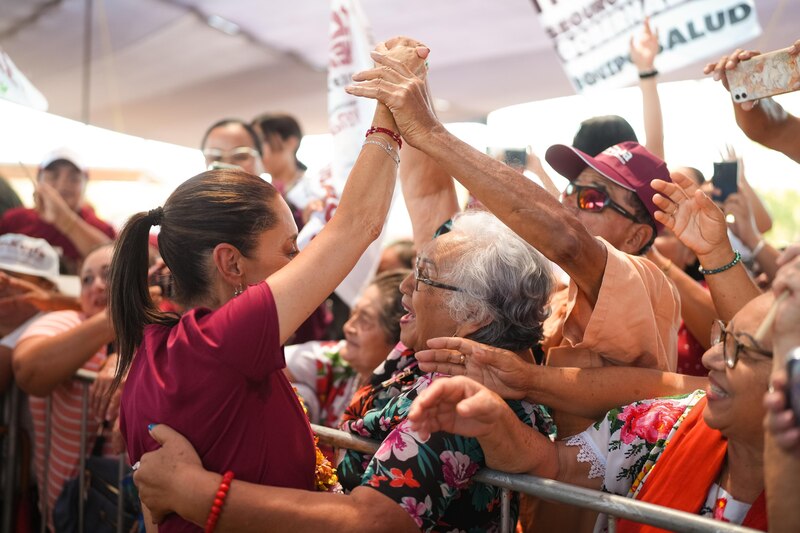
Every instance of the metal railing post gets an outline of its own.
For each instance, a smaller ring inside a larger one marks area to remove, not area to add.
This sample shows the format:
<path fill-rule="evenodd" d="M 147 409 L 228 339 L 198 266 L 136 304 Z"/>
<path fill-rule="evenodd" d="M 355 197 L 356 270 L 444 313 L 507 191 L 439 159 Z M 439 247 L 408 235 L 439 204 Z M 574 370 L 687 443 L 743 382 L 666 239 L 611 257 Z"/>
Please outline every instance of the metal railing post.
<path fill-rule="evenodd" d="M 19 415 L 19 390 L 12 381 L 4 407 L 8 426 L 5 442 L 5 464 L 3 468 L 4 480 L 3 486 L 2 527 L 2 533 L 11 533 L 13 524 L 12 520 L 15 482 L 17 478 L 18 466 L 16 458 L 17 450 Z"/>
<path fill-rule="evenodd" d="M 510 508 L 511 502 L 511 490 L 504 488 L 501 491 L 501 533 L 511 533 L 512 529 L 511 520 L 511 512 Z"/>
<path fill-rule="evenodd" d="M 124 471 L 125 453 L 119 454 L 118 475 L 117 514 L 117 527 L 116 529 L 117 533 L 123 533 L 123 520 L 124 492 L 123 479 Z"/>
<path fill-rule="evenodd" d="M 49 507 L 48 503 L 49 487 L 49 467 L 50 457 L 52 421 L 52 415 L 51 398 L 49 395 L 45 401 L 45 434 L 44 445 L 43 480 L 42 487 L 39 488 L 39 494 L 41 514 L 41 520 L 40 533 L 47 533 L 49 518 Z"/>
<path fill-rule="evenodd" d="M 86 482 L 85 470 L 86 466 L 86 451 L 88 412 L 89 383 L 81 383 L 82 395 L 82 402 L 80 428 L 80 441 L 79 464 L 78 472 L 79 488 L 78 529 L 79 533 L 84 533 L 84 511 L 86 488 L 85 486 Z"/>

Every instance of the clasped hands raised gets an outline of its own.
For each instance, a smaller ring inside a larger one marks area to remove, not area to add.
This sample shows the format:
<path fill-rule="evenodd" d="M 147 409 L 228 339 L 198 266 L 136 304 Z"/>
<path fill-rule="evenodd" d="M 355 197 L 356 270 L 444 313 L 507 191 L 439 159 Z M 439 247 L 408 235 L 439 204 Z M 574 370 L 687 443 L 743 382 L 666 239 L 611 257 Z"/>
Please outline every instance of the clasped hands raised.
<path fill-rule="evenodd" d="M 371 54 L 375 68 L 357 73 L 352 77 L 355 83 L 345 88 L 348 93 L 357 96 L 374 99 L 387 107 L 391 112 L 403 138 L 414 147 L 421 143 L 424 135 L 439 124 L 433 112 L 426 85 L 427 67 L 427 58 L 431 50 L 418 41 L 405 37 L 396 37 L 379 44 Z"/>

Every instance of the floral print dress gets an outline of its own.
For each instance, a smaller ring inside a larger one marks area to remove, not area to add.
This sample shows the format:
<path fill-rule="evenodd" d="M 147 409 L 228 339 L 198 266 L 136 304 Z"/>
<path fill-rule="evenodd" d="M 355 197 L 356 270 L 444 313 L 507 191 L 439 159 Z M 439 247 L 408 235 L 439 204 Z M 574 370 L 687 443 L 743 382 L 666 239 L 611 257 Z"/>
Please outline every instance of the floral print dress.
<path fill-rule="evenodd" d="M 500 524 L 500 489 L 471 481 L 472 476 L 485 465 L 484 454 L 476 439 L 438 432 L 424 440 L 410 428 L 406 416 L 413 401 L 433 380 L 445 377 L 439 374 L 427 374 L 418 369 L 413 352 L 398 345 L 373 375 L 371 383 L 359 390 L 343 417 L 342 429 L 353 434 L 381 441 L 381 446 L 374 455 L 346 450 L 338 466 L 339 478 L 344 488 L 349 491 L 360 485 L 368 485 L 397 502 L 411 517 L 422 531 L 462 531 L 467 532 L 498 531 Z M 547 410 L 542 406 L 520 401 L 508 401 L 520 420 L 552 438 L 555 434 L 555 427 Z M 512 502 L 512 524 L 516 521 L 518 502 L 516 496 Z"/>
<path fill-rule="evenodd" d="M 603 477 L 602 491 L 635 498 L 648 479 L 648 475 L 688 414 L 705 395 L 704 391 L 698 390 L 688 395 L 640 401 L 611 411 L 601 420 L 583 432 L 567 440 L 567 446 L 579 446 L 578 461 L 591 463 L 589 478 Z M 751 506 L 733 499 L 730 495 L 714 482 L 708 492 L 706 502 L 699 511 L 699 515 L 726 522 L 741 523 Z M 607 516 L 600 514 L 594 532 L 607 531 Z"/>

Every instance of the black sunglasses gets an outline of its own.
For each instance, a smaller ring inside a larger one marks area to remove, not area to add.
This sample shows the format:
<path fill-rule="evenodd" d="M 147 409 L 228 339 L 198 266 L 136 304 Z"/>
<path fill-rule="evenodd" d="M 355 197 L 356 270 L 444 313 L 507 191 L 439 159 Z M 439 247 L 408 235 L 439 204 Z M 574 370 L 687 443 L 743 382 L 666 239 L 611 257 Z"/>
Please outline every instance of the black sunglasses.
<path fill-rule="evenodd" d="M 640 223 L 639 219 L 611 199 L 607 191 L 600 187 L 587 185 L 577 185 L 571 182 L 567 186 L 564 192 L 564 196 L 570 196 L 577 193 L 577 205 L 582 210 L 592 212 L 600 212 L 609 207 L 623 216 L 637 223 Z"/>

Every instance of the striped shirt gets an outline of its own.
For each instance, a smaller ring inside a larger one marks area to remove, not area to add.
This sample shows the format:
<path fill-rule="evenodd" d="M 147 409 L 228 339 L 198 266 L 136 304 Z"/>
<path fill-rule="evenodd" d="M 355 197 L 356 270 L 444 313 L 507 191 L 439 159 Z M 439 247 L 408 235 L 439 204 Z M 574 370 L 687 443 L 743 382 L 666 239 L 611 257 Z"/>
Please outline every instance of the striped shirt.
<path fill-rule="evenodd" d="M 35 440 L 34 463 L 39 489 L 41 507 L 45 493 L 47 497 L 48 523 L 52 529 L 52 512 L 55 502 L 67 480 L 76 476 L 80 453 L 80 428 L 82 401 L 82 384 L 74 379 L 59 384 L 51 394 L 51 436 L 47 477 L 47 490 L 43 491 L 44 483 L 46 420 L 46 398 L 29 396 L 29 405 L 33 421 Z M 20 338 L 19 343 L 35 337 L 52 337 L 63 333 L 81 324 L 86 318 L 83 314 L 73 311 L 58 311 L 44 315 L 31 325 Z M 97 372 L 102 366 L 106 358 L 106 347 L 102 346 L 81 368 Z M 90 414 L 87 419 L 87 439 L 86 450 L 87 454 L 91 452 L 98 429 L 98 424 Z M 110 439 L 106 439 L 105 455 L 110 453 Z"/>

